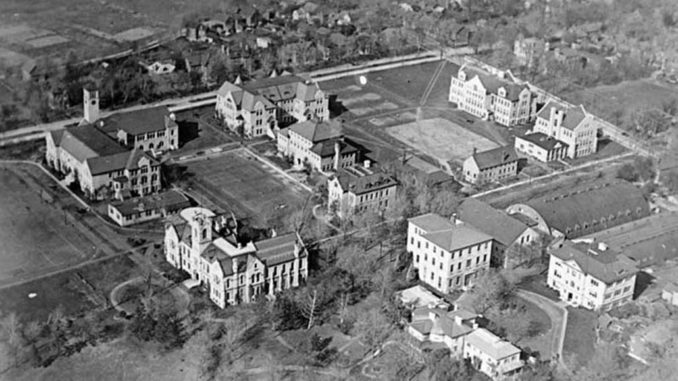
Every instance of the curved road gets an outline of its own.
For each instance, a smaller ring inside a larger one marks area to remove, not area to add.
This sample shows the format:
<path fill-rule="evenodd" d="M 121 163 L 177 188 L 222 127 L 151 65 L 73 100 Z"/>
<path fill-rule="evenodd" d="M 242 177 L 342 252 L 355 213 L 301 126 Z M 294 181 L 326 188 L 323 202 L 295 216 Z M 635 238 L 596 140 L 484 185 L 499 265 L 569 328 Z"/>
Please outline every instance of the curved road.
<path fill-rule="evenodd" d="M 563 360 L 562 352 L 567 324 L 568 312 L 563 302 L 556 302 L 543 296 L 530 291 L 519 289 L 517 291 L 517 295 L 535 304 L 547 314 L 551 320 L 552 324 L 552 338 L 551 353 L 557 354 L 559 366 L 569 373 L 569 371 Z"/>

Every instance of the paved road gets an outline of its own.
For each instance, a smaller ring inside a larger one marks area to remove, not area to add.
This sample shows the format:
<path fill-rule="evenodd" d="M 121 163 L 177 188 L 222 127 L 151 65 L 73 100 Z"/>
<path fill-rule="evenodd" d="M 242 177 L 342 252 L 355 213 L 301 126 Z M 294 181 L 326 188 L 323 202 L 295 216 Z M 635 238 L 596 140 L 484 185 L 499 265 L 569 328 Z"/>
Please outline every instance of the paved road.
<path fill-rule="evenodd" d="M 519 289 L 517 295 L 535 304 L 549 316 L 552 324 L 551 332 L 552 338 L 551 353 L 558 355 L 558 363 L 565 371 L 570 372 L 563 361 L 562 351 L 567 324 L 568 312 L 563 302 L 556 302 L 543 296 L 530 291 Z"/>

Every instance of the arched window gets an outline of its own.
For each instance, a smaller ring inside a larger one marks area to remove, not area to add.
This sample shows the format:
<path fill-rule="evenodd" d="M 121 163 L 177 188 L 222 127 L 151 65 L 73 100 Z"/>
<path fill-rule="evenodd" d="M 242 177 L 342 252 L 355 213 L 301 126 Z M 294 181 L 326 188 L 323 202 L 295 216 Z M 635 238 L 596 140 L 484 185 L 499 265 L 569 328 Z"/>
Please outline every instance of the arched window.
<path fill-rule="evenodd" d="M 205 227 L 202 231 L 202 232 L 201 236 L 203 240 L 207 238 L 207 230 Z"/>

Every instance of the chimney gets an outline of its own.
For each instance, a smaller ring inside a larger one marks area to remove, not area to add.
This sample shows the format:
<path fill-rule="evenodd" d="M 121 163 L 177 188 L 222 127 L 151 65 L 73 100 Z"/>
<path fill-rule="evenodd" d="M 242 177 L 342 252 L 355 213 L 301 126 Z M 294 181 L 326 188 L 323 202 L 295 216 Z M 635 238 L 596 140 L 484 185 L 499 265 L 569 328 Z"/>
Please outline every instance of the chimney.
<path fill-rule="evenodd" d="M 176 121 L 176 114 L 174 112 L 170 112 L 169 115 L 169 119 L 173 121 Z"/>
<path fill-rule="evenodd" d="M 371 161 L 367 159 L 368 160 L 364 160 L 364 168 L 369 169 L 371 165 Z"/>
<path fill-rule="evenodd" d="M 232 270 L 234 274 L 237 274 L 238 272 L 238 259 L 236 258 L 232 258 Z"/>
<path fill-rule="evenodd" d="M 335 171 L 339 169 L 340 157 L 340 151 L 341 149 L 339 141 L 335 141 L 334 146 L 334 162 L 333 167 Z"/>
<path fill-rule="evenodd" d="M 477 153 L 477 147 L 473 147 L 473 155 L 476 155 Z"/>
<path fill-rule="evenodd" d="M 273 238 L 277 237 L 277 233 L 275 229 L 273 228 L 271 228 L 271 238 Z"/>
<path fill-rule="evenodd" d="M 478 323 L 474 321 L 472 324 L 472 326 L 474 330 L 479 328 L 479 327 Z"/>
<path fill-rule="evenodd" d="M 599 242 L 598 245 L 598 250 L 602 252 L 606 251 L 608 249 L 608 245 L 607 244 L 603 242 Z"/>
<path fill-rule="evenodd" d="M 462 325 L 463 321 L 461 317 L 462 316 L 456 315 L 454 317 L 454 322 L 458 325 Z"/>

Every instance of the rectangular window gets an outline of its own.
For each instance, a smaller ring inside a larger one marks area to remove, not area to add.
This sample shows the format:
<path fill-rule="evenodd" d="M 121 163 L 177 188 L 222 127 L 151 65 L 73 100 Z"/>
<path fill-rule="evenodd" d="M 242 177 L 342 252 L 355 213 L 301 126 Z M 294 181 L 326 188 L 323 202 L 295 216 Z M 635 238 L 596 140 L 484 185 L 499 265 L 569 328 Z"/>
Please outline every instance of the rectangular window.
<path fill-rule="evenodd" d="M 593 286 L 598 286 L 599 284 L 595 279 L 591 279 L 590 281 Z"/>

